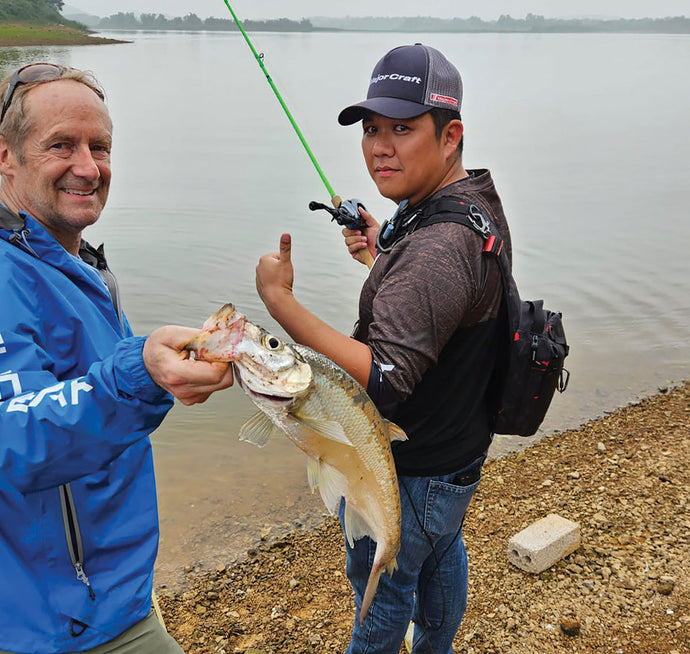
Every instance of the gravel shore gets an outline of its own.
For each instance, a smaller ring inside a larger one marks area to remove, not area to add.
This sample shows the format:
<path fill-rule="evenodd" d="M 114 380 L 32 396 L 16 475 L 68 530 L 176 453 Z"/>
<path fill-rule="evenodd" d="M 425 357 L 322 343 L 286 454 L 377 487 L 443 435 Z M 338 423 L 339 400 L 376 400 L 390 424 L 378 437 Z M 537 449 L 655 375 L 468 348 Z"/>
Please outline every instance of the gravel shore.
<path fill-rule="evenodd" d="M 470 563 L 469 609 L 453 646 L 456 654 L 535 653 L 690 654 L 690 383 L 685 383 L 572 430 L 545 438 L 526 450 L 485 464 L 483 480 L 469 510 L 464 531 Z M 339 524 L 330 518 L 321 528 L 310 532 L 294 532 L 272 542 L 268 536 L 239 563 L 203 573 L 189 566 L 185 587 L 177 592 L 159 588 L 160 605 L 168 628 L 188 654 L 296 654 L 318 652 L 343 652 L 347 646 L 353 613 L 352 593 L 344 573 L 344 551 Z M 541 574 L 529 574 L 508 563 L 507 546 L 510 537 L 551 512 L 580 524 L 582 543 L 577 550 Z"/>

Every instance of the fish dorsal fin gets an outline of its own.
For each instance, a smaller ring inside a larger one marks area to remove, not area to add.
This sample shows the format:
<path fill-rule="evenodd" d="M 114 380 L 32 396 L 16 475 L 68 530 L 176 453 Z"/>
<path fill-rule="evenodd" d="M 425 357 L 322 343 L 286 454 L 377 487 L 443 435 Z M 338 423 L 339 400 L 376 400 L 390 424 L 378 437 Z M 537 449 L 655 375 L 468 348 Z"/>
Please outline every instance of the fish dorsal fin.
<path fill-rule="evenodd" d="M 318 486 L 319 492 L 326 507 L 331 514 L 335 514 L 341 497 L 346 494 L 347 486 L 347 480 L 345 476 L 334 467 L 324 461 L 310 458 L 307 464 L 307 469 L 309 485 L 312 491 Z"/>
<path fill-rule="evenodd" d="M 347 540 L 351 548 L 354 546 L 354 541 L 366 536 L 374 538 L 373 531 L 367 522 L 356 509 L 352 508 L 350 504 L 346 504 L 344 518 L 344 523 Z"/>
<path fill-rule="evenodd" d="M 329 440 L 346 445 L 352 446 L 351 442 L 348 438 L 340 424 L 334 421 L 325 420 L 300 416 L 293 416 L 307 428 L 317 433 L 321 436 Z"/>
<path fill-rule="evenodd" d="M 259 447 L 263 447 L 268 443 L 273 432 L 276 428 L 270 419 L 262 412 L 258 412 L 242 425 L 239 434 L 239 440 L 249 442 Z"/>
<path fill-rule="evenodd" d="M 408 440 L 407 436 L 403 429 L 396 424 L 390 421 L 386 421 L 389 433 L 389 441 L 404 441 Z"/>

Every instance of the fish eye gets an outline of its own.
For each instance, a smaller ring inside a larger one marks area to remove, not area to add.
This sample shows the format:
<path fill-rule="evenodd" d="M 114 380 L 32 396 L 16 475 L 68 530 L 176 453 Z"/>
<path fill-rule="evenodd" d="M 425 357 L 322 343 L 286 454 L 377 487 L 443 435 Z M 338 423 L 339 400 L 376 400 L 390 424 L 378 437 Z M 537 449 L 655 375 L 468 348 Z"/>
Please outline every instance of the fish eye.
<path fill-rule="evenodd" d="M 282 349 L 283 344 L 281 340 L 274 336 L 269 334 L 265 334 L 263 338 L 263 344 L 266 349 L 274 351 L 277 350 Z"/>

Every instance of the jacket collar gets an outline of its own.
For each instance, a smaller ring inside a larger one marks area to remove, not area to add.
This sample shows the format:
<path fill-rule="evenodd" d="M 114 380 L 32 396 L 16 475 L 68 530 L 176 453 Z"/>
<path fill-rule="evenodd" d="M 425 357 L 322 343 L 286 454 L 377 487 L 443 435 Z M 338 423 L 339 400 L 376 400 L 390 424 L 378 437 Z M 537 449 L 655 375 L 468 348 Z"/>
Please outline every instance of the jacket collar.
<path fill-rule="evenodd" d="M 2 204 L 0 204 L 0 229 L 6 229 L 11 230 L 24 228 L 25 220 L 21 217 L 15 214 Z"/>

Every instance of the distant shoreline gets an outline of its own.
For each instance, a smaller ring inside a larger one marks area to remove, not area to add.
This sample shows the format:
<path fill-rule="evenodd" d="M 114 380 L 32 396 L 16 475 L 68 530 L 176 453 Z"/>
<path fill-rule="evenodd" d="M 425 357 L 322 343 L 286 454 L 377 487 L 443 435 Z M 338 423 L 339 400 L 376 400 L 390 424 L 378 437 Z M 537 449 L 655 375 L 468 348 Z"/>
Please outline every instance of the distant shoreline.
<path fill-rule="evenodd" d="M 547 18 L 540 15 L 528 14 L 523 18 L 514 18 L 509 15 L 502 15 L 496 20 L 482 20 L 477 17 L 461 18 L 439 18 L 427 16 L 405 17 L 378 17 L 304 18 L 300 21 L 285 18 L 262 20 L 247 19 L 242 22 L 246 32 L 263 32 L 306 33 L 317 32 L 436 33 L 604 33 L 690 34 L 690 18 L 685 16 L 672 16 L 661 18 L 623 19 L 595 19 L 591 18 L 571 19 Z M 238 27 L 231 18 L 212 18 L 202 19 L 192 12 L 184 17 L 168 18 L 162 15 L 144 14 L 138 16 L 131 12 L 120 12 L 107 17 L 82 19 L 91 29 L 114 30 L 238 31 Z"/>
<path fill-rule="evenodd" d="M 0 47 L 44 46 L 57 45 L 102 45 L 128 43 L 128 41 L 91 36 L 90 34 L 71 28 L 59 26 L 34 26 L 23 24 L 0 24 Z"/>

